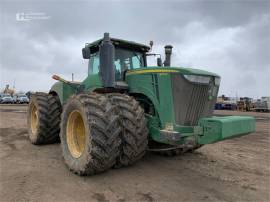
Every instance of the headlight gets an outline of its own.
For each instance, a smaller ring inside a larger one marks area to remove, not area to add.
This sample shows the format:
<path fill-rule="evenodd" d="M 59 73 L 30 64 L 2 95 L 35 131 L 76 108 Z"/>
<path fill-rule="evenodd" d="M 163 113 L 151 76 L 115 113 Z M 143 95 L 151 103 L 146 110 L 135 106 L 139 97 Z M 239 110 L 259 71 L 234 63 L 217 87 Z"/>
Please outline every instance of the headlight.
<path fill-rule="evenodd" d="M 207 76 L 191 75 L 184 75 L 185 78 L 191 82 L 199 83 L 204 84 L 209 84 L 211 77 Z"/>
<path fill-rule="evenodd" d="M 215 85 L 218 86 L 220 85 L 221 79 L 220 77 L 215 77 Z"/>

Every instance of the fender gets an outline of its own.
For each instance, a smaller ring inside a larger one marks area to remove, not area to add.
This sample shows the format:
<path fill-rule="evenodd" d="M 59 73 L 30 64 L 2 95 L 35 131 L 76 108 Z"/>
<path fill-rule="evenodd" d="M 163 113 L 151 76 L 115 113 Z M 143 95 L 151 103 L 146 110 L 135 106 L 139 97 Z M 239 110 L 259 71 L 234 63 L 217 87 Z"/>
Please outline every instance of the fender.
<path fill-rule="evenodd" d="M 56 82 L 51 88 L 49 92 L 51 94 L 57 95 L 58 96 L 61 103 L 61 105 L 65 104 L 68 98 L 72 95 L 76 94 L 78 92 L 78 88 L 80 84 L 78 83 L 67 84 L 62 82 Z"/>

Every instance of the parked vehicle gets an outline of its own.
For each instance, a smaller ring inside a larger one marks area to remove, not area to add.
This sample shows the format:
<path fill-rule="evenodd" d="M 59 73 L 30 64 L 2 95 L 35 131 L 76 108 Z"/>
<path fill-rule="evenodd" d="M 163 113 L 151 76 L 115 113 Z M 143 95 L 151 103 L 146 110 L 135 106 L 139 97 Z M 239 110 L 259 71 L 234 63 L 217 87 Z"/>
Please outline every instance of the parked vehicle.
<path fill-rule="evenodd" d="M 14 99 L 12 98 L 10 94 L 2 94 L 1 97 L 1 104 L 13 104 L 14 103 Z"/>
<path fill-rule="evenodd" d="M 0 93 L 0 103 L 1 103 L 3 95 L 3 93 Z"/>
<path fill-rule="evenodd" d="M 237 105 L 234 103 L 226 103 L 224 104 L 222 109 L 227 110 L 236 110 L 237 109 Z"/>
<path fill-rule="evenodd" d="M 255 110 L 259 112 L 261 111 L 262 112 L 269 112 L 270 110 L 270 97 L 262 97 L 262 98 L 256 101 L 255 104 Z"/>
<path fill-rule="evenodd" d="M 223 109 L 223 105 L 225 104 L 220 103 L 216 103 L 215 106 L 215 110 L 222 110 Z"/>
<path fill-rule="evenodd" d="M 14 98 L 15 102 L 18 104 L 22 104 L 27 103 L 28 105 L 29 101 L 29 98 L 24 94 L 17 94 L 19 95 L 15 95 Z"/>
<path fill-rule="evenodd" d="M 237 105 L 234 101 L 228 100 L 224 100 L 226 101 L 222 100 L 218 100 L 218 101 L 215 105 L 215 110 L 235 110 L 237 109 Z"/>
<path fill-rule="evenodd" d="M 57 81 L 47 93 L 38 92 L 31 95 L 27 117 L 29 137 L 31 143 L 36 145 L 53 143 L 61 140 L 62 152 L 65 162 L 71 171 L 79 175 L 92 175 L 103 172 L 112 167 L 117 168 L 133 164 L 143 157 L 147 149 L 148 150 L 170 156 L 194 150 L 204 145 L 248 134 L 255 131 L 255 117 L 243 116 L 230 116 L 222 117 L 212 116 L 213 109 L 216 102 L 221 77 L 214 73 L 196 69 L 176 67 L 171 67 L 171 56 L 173 47 L 169 45 L 165 46 L 165 59 L 164 64 L 159 57 L 156 66 L 147 66 L 147 57 L 160 54 L 149 53 L 151 47 L 133 42 L 109 37 L 109 33 L 105 33 L 104 38 L 86 45 L 82 50 L 83 58 L 89 60 L 88 76 L 81 82 L 68 81 L 56 75 L 52 76 Z"/>
<path fill-rule="evenodd" d="M 254 110 L 254 106 L 252 100 L 252 98 L 246 97 L 242 97 L 241 96 L 240 101 L 237 102 L 237 109 L 240 111 L 250 111 Z"/>

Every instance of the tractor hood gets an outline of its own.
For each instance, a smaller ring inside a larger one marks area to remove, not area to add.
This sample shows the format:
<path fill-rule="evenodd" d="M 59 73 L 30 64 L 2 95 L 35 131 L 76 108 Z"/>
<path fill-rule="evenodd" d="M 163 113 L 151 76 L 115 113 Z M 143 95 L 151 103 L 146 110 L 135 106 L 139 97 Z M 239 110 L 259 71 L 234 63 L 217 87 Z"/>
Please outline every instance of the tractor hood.
<path fill-rule="evenodd" d="M 161 128 L 166 128 L 166 125 L 170 124 L 176 126 L 193 126 L 197 125 L 200 118 L 211 116 L 218 92 L 220 81 L 219 75 L 207 71 L 189 68 L 173 67 L 146 67 L 138 69 L 130 70 L 126 73 L 126 81 L 129 87 L 130 94 L 138 94 L 145 95 L 151 102 L 151 103 L 155 108 L 156 113 L 160 118 Z"/>
<path fill-rule="evenodd" d="M 190 75 L 207 76 L 212 76 L 221 78 L 220 77 L 220 76 L 214 73 L 203 70 L 190 68 L 176 67 L 167 67 L 149 66 L 151 67 L 147 67 L 131 70 L 130 69 L 127 73 L 127 75 L 135 74 L 139 74 L 156 73 L 180 73 L 186 75 Z"/>

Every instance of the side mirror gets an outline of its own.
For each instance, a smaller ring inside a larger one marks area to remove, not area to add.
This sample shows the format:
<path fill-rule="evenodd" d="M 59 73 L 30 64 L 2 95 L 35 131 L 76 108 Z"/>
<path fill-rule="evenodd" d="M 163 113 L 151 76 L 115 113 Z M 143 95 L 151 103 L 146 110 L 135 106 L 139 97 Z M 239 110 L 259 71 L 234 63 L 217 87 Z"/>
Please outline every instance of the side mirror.
<path fill-rule="evenodd" d="M 86 47 L 82 49 L 82 54 L 84 59 L 90 59 L 90 54 L 91 56 L 90 50 L 91 49 Z"/>
<path fill-rule="evenodd" d="M 162 66 L 162 61 L 160 57 L 158 57 L 157 60 L 157 66 Z"/>

